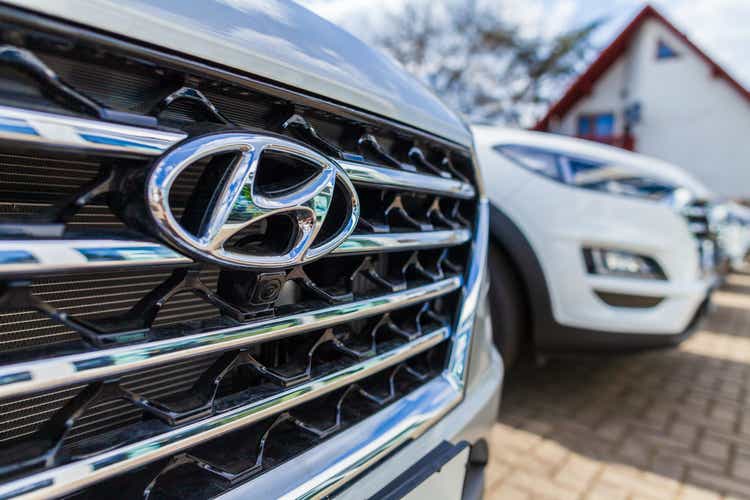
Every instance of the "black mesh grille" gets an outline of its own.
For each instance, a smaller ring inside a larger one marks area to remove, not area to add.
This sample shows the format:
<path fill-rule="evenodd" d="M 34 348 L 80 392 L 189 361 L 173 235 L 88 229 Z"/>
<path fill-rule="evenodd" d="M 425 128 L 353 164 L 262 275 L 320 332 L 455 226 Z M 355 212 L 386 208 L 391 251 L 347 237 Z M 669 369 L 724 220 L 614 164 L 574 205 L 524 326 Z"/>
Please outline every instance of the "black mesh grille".
<path fill-rule="evenodd" d="M 0 154 L 0 190 L 2 215 L 30 214 L 39 213 L 50 203 L 64 197 L 73 195 L 80 187 L 95 177 L 99 169 L 99 162 L 88 160 L 73 160 L 42 155 Z"/>
<path fill-rule="evenodd" d="M 696 200 L 683 209 L 683 214 L 687 222 L 689 231 L 693 234 L 696 239 L 701 263 L 701 267 L 704 272 L 711 272 L 720 264 L 722 257 L 718 243 L 718 236 L 712 224 L 710 215 L 712 208 L 711 202 L 703 200 Z"/>
<path fill-rule="evenodd" d="M 85 321 L 96 322 L 97 318 L 108 318 L 126 313 L 149 292 L 167 279 L 171 272 L 139 270 L 116 273 L 98 273 L 66 275 L 35 279 L 28 285 L 33 295 L 61 312 Z M 37 311 L 29 310 L 18 310 L 0 314 L 0 349 L 7 355 L 18 349 L 31 347 L 42 348 L 58 343 L 77 342 L 81 339 L 76 331 Z M 219 317 L 216 308 L 192 294 L 177 294 L 159 312 L 153 325 L 160 326 L 192 320 Z M 201 280 L 211 289 L 216 289 L 219 273 L 218 269 L 206 269 L 201 274 Z"/>

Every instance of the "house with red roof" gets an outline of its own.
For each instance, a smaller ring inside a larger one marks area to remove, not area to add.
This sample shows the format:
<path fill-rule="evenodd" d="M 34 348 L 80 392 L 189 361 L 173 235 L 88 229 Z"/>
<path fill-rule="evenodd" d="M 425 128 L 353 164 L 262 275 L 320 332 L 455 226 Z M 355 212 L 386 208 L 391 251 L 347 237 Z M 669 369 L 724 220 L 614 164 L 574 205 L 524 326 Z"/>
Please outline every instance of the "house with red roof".
<path fill-rule="evenodd" d="M 591 139 L 667 160 L 690 171 L 719 195 L 737 199 L 750 199 L 750 92 L 652 6 L 646 6 L 575 81 L 537 124 L 534 129 Z"/>

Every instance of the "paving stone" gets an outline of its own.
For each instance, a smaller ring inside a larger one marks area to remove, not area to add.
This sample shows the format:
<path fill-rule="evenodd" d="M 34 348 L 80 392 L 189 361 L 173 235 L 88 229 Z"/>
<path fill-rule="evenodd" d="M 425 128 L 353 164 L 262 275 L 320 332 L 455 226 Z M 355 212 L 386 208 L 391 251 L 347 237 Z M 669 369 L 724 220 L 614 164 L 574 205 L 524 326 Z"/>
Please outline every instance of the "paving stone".
<path fill-rule="evenodd" d="M 662 492 L 666 494 L 667 493 L 671 495 L 676 494 L 680 488 L 681 484 L 678 480 L 669 478 L 653 472 L 645 471 L 642 476 L 643 481 L 656 487 Z"/>
<path fill-rule="evenodd" d="M 591 482 L 602 467 L 598 462 L 578 455 L 571 455 L 562 467 L 558 471 L 554 478 L 557 483 L 572 488 L 577 491 L 584 491 Z"/>
<path fill-rule="evenodd" d="M 727 495 L 735 495 L 742 498 L 750 498 L 750 480 L 740 480 L 723 476 L 718 474 L 699 470 L 690 470 L 687 477 L 687 481 L 714 491 Z"/>
<path fill-rule="evenodd" d="M 597 436 L 609 441 L 618 441 L 624 436 L 627 431 L 627 427 L 624 422 L 622 422 L 615 420 L 606 421 L 599 426 L 595 432 Z"/>
<path fill-rule="evenodd" d="M 534 448 L 533 454 L 540 459 L 551 464 L 556 465 L 561 464 L 568 455 L 570 451 L 553 440 L 547 440 Z"/>
<path fill-rule="evenodd" d="M 694 486 L 690 485 L 683 485 L 679 495 L 677 496 L 678 500 L 720 500 L 721 497 L 718 493 Z"/>
<path fill-rule="evenodd" d="M 657 454 L 652 457 L 652 460 L 648 470 L 652 473 L 681 482 L 684 479 L 687 468 L 685 464 L 676 461 L 670 457 L 661 456 Z"/>
<path fill-rule="evenodd" d="M 505 464 L 495 462 L 490 464 L 487 468 L 485 475 L 485 485 L 491 488 L 497 484 L 499 484 L 511 473 L 512 469 L 511 467 Z"/>
<path fill-rule="evenodd" d="M 539 436 L 544 436 L 549 433 L 553 431 L 554 427 L 550 424 L 541 420 L 530 418 L 523 421 L 523 428 L 529 432 Z"/>
<path fill-rule="evenodd" d="M 640 468 L 645 467 L 649 464 L 650 458 L 652 453 L 651 448 L 648 444 L 636 439 L 626 439 L 625 441 L 619 449 L 617 453 L 618 458 L 620 458 L 626 463 Z"/>
<path fill-rule="evenodd" d="M 731 404 L 727 402 L 719 402 L 714 405 L 710 412 L 710 416 L 713 418 L 724 420 L 734 423 L 735 422 L 740 409 L 737 404 Z"/>
<path fill-rule="evenodd" d="M 550 477 L 554 474 L 558 467 L 557 464 L 551 463 L 539 458 L 535 454 L 527 453 L 519 459 L 516 464 L 517 469 L 521 469 L 530 473 L 541 476 Z"/>
<path fill-rule="evenodd" d="M 742 454 L 738 454 L 733 462 L 731 470 L 732 475 L 738 478 L 743 478 L 747 479 L 750 478 L 750 455 Z"/>
<path fill-rule="evenodd" d="M 544 498 L 564 500 L 567 499 L 575 499 L 579 496 L 577 492 L 565 488 L 556 484 L 550 479 L 522 471 L 518 471 L 511 474 L 508 479 L 507 483 L 532 494 L 534 498 Z"/>
<path fill-rule="evenodd" d="M 497 488 L 492 488 L 485 492 L 485 498 L 492 500 L 527 500 L 532 498 L 531 494 L 519 489 L 512 485 L 508 484 L 497 485 Z"/>
<path fill-rule="evenodd" d="M 586 493 L 584 498 L 587 500 L 625 500 L 630 496 L 626 489 L 603 483 L 597 483 Z"/>
<path fill-rule="evenodd" d="M 743 294 L 732 288 L 716 292 L 717 309 L 707 320 L 702 330 L 677 348 L 621 357 L 552 359 L 543 368 L 521 363 L 507 376 L 499 422 L 492 431 L 493 456 L 487 478 L 486 499 L 576 498 L 597 500 L 640 499 L 713 500 L 733 498 L 750 499 L 750 351 L 750 275 L 732 275 L 728 282 L 743 281 Z"/>
<path fill-rule="evenodd" d="M 710 458 L 722 461 L 728 461 L 730 449 L 728 443 L 709 437 L 705 437 L 700 440 L 698 450 L 703 455 Z"/>

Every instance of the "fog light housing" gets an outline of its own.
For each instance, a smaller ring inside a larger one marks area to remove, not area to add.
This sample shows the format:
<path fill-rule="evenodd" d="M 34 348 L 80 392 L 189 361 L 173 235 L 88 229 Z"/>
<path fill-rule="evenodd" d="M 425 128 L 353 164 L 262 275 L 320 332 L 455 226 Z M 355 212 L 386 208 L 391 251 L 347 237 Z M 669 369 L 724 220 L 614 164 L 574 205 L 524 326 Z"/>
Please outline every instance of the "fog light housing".
<path fill-rule="evenodd" d="M 646 279 L 667 280 L 666 275 L 660 266 L 653 258 L 622 250 L 595 248 L 584 248 L 583 252 L 588 274 Z"/>

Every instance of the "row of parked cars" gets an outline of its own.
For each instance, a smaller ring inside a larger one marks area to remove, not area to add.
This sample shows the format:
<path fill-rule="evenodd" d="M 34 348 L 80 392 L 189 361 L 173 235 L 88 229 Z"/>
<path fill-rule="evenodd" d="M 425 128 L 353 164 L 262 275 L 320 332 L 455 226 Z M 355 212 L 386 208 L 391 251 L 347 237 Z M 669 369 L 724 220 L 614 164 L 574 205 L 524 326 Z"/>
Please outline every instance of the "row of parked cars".
<path fill-rule="evenodd" d="M 0 498 L 130 499 L 283 498 L 481 498 L 505 370 L 529 346 L 541 357 L 562 353 L 669 345 L 684 339 L 703 314 L 724 267 L 741 264 L 748 247 L 747 209 L 716 203 L 707 189 L 675 166 L 577 139 L 468 125 L 389 58 L 289 0 L 223 0 L 184 2 L 168 0 L 5 0 L 0 3 L 0 471 Z"/>

